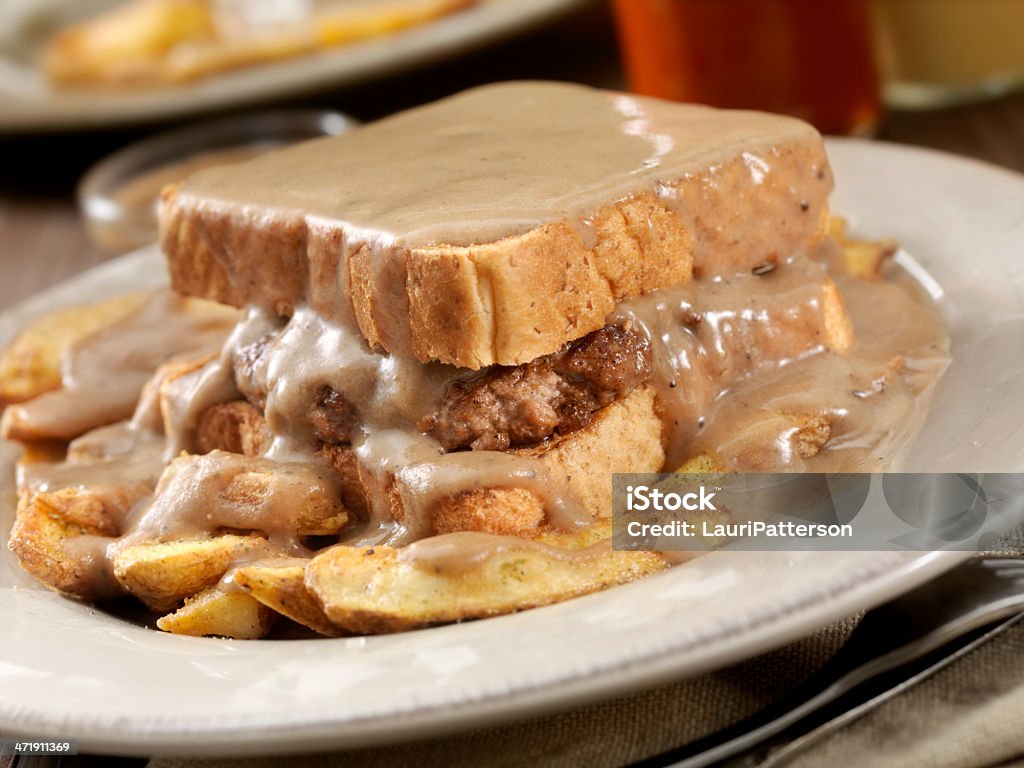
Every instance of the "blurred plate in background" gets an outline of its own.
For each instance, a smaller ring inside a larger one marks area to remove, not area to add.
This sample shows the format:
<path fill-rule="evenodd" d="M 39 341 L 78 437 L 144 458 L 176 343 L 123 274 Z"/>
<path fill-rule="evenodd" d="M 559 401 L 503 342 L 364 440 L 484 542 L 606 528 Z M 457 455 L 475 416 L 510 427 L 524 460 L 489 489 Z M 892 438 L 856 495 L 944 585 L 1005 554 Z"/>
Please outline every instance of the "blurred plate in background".
<path fill-rule="evenodd" d="M 156 135 L 119 150 L 93 166 L 80 181 L 77 190 L 78 203 L 91 241 L 102 251 L 113 254 L 122 253 L 149 244 L 157 239 L 159 197 L 162 187 L 206 167 L 250 159 L 267 151 L 305 140 L 342 133 L 357 126 L 357 120 L 337 112 L 308 110 L 275 110 L 266 112 L 248 113 L 206 121 Z"/>
<path fill-rule="evenodd" d="M 313 92 L 325 88 L 348 85 L 461 53 L 512 35 L 553 18 L 581 4 L 584 0 L 482 0 L 471 8 L 427 24 L 390 35 L 291 60 L 284 60 L 223 73 L 184 86 L 123 91 L 53 89 L 34 63 L 40 44 L 56 29 L 112 4 L 109 0 L 5 0 L 0 5 L 0 103 L 0 131 L 59 130 L 107 126 L 171 118 Z"/>

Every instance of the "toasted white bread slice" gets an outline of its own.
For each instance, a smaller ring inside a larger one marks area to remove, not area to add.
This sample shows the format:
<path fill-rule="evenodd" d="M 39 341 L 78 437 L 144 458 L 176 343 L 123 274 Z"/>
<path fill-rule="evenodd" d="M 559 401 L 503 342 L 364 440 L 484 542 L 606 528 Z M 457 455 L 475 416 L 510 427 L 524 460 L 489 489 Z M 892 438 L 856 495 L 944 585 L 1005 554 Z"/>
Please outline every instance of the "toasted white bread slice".
<path fill-rule="evenodd" d="M 223 169 L 211 169 L 164 190 L 160 239 L 176 290 L 238 306 L 254 303 L 287 316 L 304 301 L 325 317 L 355 321 L 371 346 L 474 369 L 529 361 L 603 326 L 610 311 L 625 298 L 690 281 L 694 276 L 737 273 L 811 246 L 824 235 L 832 181 L 822 140 L 812 127 L 791 118 L 667 103 L 569 85 L 511 83 L 476 89 L 340 136 L 299 145 Z M 637 135 L 607 151 L 602 138 L 631 131 Z M 542 188 L 536 203 L 523 189 Z"/>

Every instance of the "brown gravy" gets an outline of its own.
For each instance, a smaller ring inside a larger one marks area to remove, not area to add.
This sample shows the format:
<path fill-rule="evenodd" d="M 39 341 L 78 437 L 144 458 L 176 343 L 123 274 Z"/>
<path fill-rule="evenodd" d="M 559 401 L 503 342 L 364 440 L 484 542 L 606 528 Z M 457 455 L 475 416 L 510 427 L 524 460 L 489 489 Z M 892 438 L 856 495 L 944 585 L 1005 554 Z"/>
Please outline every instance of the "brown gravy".
<path fill-rule="evenodd" d="M 605 539 L 587 547 L 571 549 L 549 545 L 541 542 L 513 537 L 474 532 L 455 532 L 448 534 L 421 539 L 403 548 L 398 555 L 399 562 L 406 562 L 442 574 L 454 576 L 466 574 L 493 557 L 516 551 L 535 552 L 561 561 L 586 560 L 611 549 L 611 539 Z"/>
<path fill-rule="evenodd" d="M 707 419 L 708 411 L 723 392 L 756 373 L 759 378 L 768 371 L 783 368 L 797 360 L 826 353 L 830 346 L 824 309 L 824 292 L 830 278 L 819 261 L 799 256 L 763 275 L 745 273 L 694 282 L 672 290 L 655 292 L 623 302 L 611 317 L 638 325 L 650 339 L 655 352 L 654 382 L 665 427 L 668 447 L 667 467 L 678 467 L 690 453 L 693 441 Z"/>
<path fill-rule="evenodd" d="M 157 367 L 177 354 L 209 348 L 219 348 L 224 338 L 237 321 L 238 313 L 225 307 L 183 298 L 169 291 L 156 293 L 138 310 L 122 320 L 75 343 L 63 358 L 63 388 L 40 396 L 26 403 L 12 406 L 17 422 L 41 439 L 69 440 L 90 430 L 130 417 L 135 409 L 143 389 Z M 187 303 L 191 311 L 182 310 Z"/>
<path fill-rule="evenodd" d="M 296 497 L 304 493 L 335 494 L 330 478 L 313 454 L 314 440 L 295 415 L 305 411 L 320 384 L 328 382 L 357 404 L 362 427 L 352 443 L 370 479 L 372 520 L 340 537 L 344 544 L 405 546 L 403 560 L 456 574 L 523 541 L 481 534 L 428 537 L 431 505 L 448 494 L 476 487 L 522 487 L 543 498 L 551 526 L 570 530 L 590 518 L 538 460 L 492 451 L 444 453 L 436 442 L 413 427 L 452 379 L 467 374 L 450 366 L 428 365 L 370 351 L 356 332 L 330 323 L 303 307 L 284 325 L 256 309 L 234 330 L 221 354 L 196 371 L 181 391 L 202 403 L 237 397 L 230 361 L 238 346 L 269 332 L 274 333 L 262 381 L 268 392 L 267 415 L 276 438 L 265 459 L 255 460 L 219 452 L 196 458 L 183 471 L 159 476 L 168 457 L 165 445 L 190 447 L 187 432 L 163 436 L 139 427 L 146 404 L 141 402 L 135 421 L 94 431 L 74 442 L 67 463 L 24 465 L 21 483 L 30 490 L 131 483 L 154 489 L 123 521 L 122 541 L 179 538 L 226 530 L 257 530 L 269 537 L 270 555 L 312 556 L 296 535 Z M 655 385 L 669 445 L 667 470 L 700 452 L 712 452 L 732 470 L 867 471 L 891 464 L 922 422 L 931 390 L 948 362 L 948 340 L 936 312 L 919 286 L 897 268 L 882 282 L 845 277 L 831 243 L 813 257 L 795 256 L 766 275 L 743 274 L 660 292 L 624 303 L 609 320 L 635 323 L 650 335 L 655 353 Z M 253 462 L 271 462 L 290 479 L 258 505 L 241 508 L 221 500 L 223 489 L 237 473 L 253 469 Z M 825 339 L 821 295 L 829 275 L 839 285 L 855 327 L 855 342 L 844 352 L 831 351 Z M 833 429 L 826 447 L 807 460 L 793 452 L 793 415 L 824 416 Z M 97 581 L 96 594 L 109 593 L 109 540 L 76 545 Z M 403 519 L 396 520 L 385 488 L 395 486 L 402 501 Z"/>
<path fill-rule="evenodd" d="M 712 450 L 731 470 L 758 471 L 865 472 L 898 467 L 899 455 L 922 425 L 933 389 L 949 362 L 949 341 L 938 314 L 921 287 L 899 269 L 893 269 L 885 281 L 866 281 L 845 277 L 837 267 L 834 256 L 826 256 L 855 327 L 854 345 L 843 353 L 825 352 L 796 359 L 740 381 L 709 407 L 690 448 L 690 455 Z M 832 430 L 825 449 L 806 460 L 793 451 L 792 421 L 778 416 L 824 416 Z"/>
<path fill-rule="evenodd" d="M 209 206 L 244 214 L 243 208 L 311 220 L 344 221 L 366 241 L 417 246 L 442 243 L 460 245 L 495 241 L 557 220 L 579 221 L 586 230 L 586 217 L 603 204 L 650 189 L 670 199 L 676 192 L 661 181 L 697 173 L 709 174 L 704 187 L 715 188 L 722 165 L 736 156 L 737 145 L 745 147 L 740 159 L 747 185 L 778 185 L 797 212 L 804 201 L 812 232 L 832 186 L 820 138 L 807 123 L 783 116 L 667 103 L 659 100 L 562 83 L 516 82 L 485 86 L 375 122 L 371 127 L 296 145 L 232 167 L 230 173 L 203 171 L 187 179 L 181 192 Z M 721 232 L 701 231 L 701 237 L 722 241 L 747 240 L 757 231 L 770 238 L 747 206 L 736 205 L 727 238 Z M 680 209 L 698 210 L 703 206 L 698 198 L 681 202 Z M 789 153 L 802 155 L 790 164 Z M 788 228 L 801 226 L 794 218 Z"/>
<path fill-rule="evenodd" d="M 162 541 L 201 536 L 216 532 L 261 532 L 279 551 L 294 555 L 309 555 L 301 540 L 302 521 L 310 507 L 339 497 L 334 481 L 323 468 L 316 464 L 280 463 L 246 457 L 214 450 L 207 455 L 182 457 L 167 467 L 154 491 L 152 502 L 137 509 L 125 522 L 123 534 L 131 542 Z M 262 474 L 266 477 L 261 482 L 255 478 Z"/>

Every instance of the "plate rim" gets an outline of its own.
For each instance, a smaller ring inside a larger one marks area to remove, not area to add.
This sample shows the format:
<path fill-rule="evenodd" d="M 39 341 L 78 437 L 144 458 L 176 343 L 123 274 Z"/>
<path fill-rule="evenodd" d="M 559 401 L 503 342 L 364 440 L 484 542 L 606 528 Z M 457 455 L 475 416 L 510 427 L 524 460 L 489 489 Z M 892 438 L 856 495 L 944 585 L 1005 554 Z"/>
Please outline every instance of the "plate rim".
<path fill-rule="evenodd" d="M 114 723 L 104 720 L 56 723 L 25 708 L 14 708 L 7 717 L 0 704 L 0 725 L 10 735 L 66 737 L 72 730 L 82 750 L 129 756 L 208 756 L 213 755 L 252 756 L 277 746 L 295 754 L 326 749 L 374 747 L 460 732 L 565 710 L 710 672 L 777 648 L 826 625 L 890 600 L 957 566 L 972 555 L 967 552 L 908 553 L 907 562 L 896 569 L 879 557 L 874 577 L 851 583 L 844 589 L 827 596 L 828 607 L 808 616 L 818 602 L 795 606 L 742 633 L 721 638 L 715 646 L 707 644 L 689 656 L 681 666 L 671 652 L 660 651 L 648 659 L 633 659 L 591 675 L 551 682 L 499 696 L 441 704 L 413 710 L 339 720 L 328 712 L 316 720 L 304 714 L 305 723 L 248 717 L 232 724 L 173 718 Z M 215 639 L 200 638 L 201 642 L 219 642 Z M 753 632 L 757 642 L 748 642 Z M 298 642 L 322 642 L 318 639 Z"/>

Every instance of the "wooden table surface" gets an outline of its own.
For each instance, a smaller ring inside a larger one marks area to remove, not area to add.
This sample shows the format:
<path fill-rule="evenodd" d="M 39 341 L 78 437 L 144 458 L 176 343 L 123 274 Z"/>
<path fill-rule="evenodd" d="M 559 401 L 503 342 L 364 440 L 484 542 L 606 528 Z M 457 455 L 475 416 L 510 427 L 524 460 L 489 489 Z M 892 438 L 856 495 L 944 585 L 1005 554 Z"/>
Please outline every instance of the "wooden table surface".
<path fill-rule="evenodd" d="M 111 257 L 98 251 L 87 239 L 74 202 L 74 186 L 83 171 L 96 160 L 126 144 L 170 127 L 166 124 L 98 132 L 0 137 L 0 310 Z M 602 7 L 591 7 L 546 28 L 492 48 L 387 80 L 282 105 L 337 109 L 368 120 L 484 82 L 505 79 L 551 78 L 582 82 L 605 87 L 624 87 L 610 21 Z M 889 111 L 879 129 L 878 139 L 927 147 L 965 155 L 1024 173 L 1024 92 L 996 100 L 928 112 Z M 70 757 L 52 761 L 38 760 L 31 765 L 96 766 L 135 766 L 141 761 L 110 758 Z M 18 764 L 26 768 L 30 760 Z"/>

